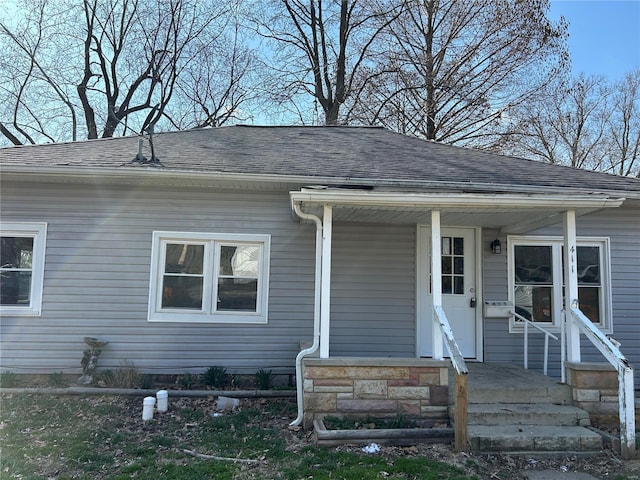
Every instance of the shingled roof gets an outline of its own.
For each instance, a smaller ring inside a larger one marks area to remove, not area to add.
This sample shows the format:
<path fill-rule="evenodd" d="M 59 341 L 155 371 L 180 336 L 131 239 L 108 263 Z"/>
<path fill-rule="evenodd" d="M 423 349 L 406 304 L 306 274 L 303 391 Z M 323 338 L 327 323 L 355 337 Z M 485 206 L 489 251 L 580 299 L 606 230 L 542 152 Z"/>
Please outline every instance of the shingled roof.
<path fill-rule="evenodd" d="M 71 169 L 75 172 L 85 169 L 118 169 L 136 175 L 142 169 L 156 169 L 169 172 L 196 172 L 206 174 L 241 174 L 306 179 L 313 183 L 319 180 L 324 184 L 388 185 L 397 188 L 417 188 L 421 186 L 443 184 L 450 189 L 473 190 L 481 185 L 483 191 L 539 188 L 586 193 L 601 193 L 640 198 L 640 179 L 636 179 L 593 172 L 447 145 L 406 136 L 378 127 L 283 127 L 232 126 L 216 128 L 160 133 L 154 136 L 155 153 L 161 163 L 157 165 L 136 163 L 132 161 L 138 150 L 139 137 L 120 137 L 77 142 L 0 148 L 0 167 L 6 171 L 36 171 L 40 169 L 58 170 Z M 151 157 L 146 139 L 144 156 Z"/>

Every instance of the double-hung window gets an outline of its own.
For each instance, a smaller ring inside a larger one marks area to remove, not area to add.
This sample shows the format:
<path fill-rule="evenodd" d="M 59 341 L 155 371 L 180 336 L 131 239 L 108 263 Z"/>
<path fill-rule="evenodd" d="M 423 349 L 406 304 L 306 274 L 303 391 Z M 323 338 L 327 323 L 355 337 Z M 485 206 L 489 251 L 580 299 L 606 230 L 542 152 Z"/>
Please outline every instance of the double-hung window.
<path fill-rule="evenodd" d="M 41 312 L 42 293 L 46 234 L 46 223 L 0 223 L 0 313 L 8 315 L 25 315 L 38 316 Z"/>
<path fill-rule="evenodd" d="M 148 320 L 153 321 L 192 322 L 267 323 L 267 313 L 270 239 L 269 235 L 249 235 L 159 232 L 153 233 L 151 277 Z"/>
<path fill-rule="evenodd" d="M 560 327 L 564 302 L 564 292 L 563 239 L 558 237 L 519 237 L 509 237 L 509 286 L 510 296 L 515 305 L 516 313 L 534 322 L 551 327 Z M 578 300 L 580 308 L 589 319 L 605 331 L 611 331 L 610 306 L 609 243 L 608 238 L 577 238 L 577 253 Z M 511 331 L 516 331 L 522 326 L 513 317 L 510 325 Z"/>

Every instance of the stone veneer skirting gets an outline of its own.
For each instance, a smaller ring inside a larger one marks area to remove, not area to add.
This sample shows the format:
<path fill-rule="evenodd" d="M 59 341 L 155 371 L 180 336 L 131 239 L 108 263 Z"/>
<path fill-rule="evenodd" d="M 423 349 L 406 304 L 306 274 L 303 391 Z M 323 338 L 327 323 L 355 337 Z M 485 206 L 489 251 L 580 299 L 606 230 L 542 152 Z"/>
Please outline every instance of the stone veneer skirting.
<path fill-rule="evenodd" d="M 303 423 L 305 428 L 311 428 L 314 418 L 321 418 L 326 415 L 341 417 L 359 418 L 368 416 L 384 418 L 400 415 L 410 418 L 447 418 L 448 398 L 448 372 L 449 362 L 416 358 L 368 358 L 334 357 L 329 359 L 309 358 L 303 359 L 304 385 L 304 418 Z"/>
<path fill-rule="evenodd" d="M 618 372 L 608 363 L 579 363 L 567 362 L 567 383 L 572 387 L 573 403 L 589 413 L 592 424 L 599 427 L 605 427 L 619 428 Z M 636 403 L 636 428 L 640 428 L 640 419 L 638 415 L 640 411 Z"/>

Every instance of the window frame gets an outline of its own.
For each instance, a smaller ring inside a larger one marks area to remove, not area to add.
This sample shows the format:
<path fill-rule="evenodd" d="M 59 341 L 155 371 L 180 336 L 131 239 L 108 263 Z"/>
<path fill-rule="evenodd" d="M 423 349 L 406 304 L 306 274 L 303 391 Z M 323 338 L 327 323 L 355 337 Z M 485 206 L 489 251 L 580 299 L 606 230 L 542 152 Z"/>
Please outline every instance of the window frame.
<path fill-rule="evenodd" d="M 28 306 L 4 305 L 0 305 L 0 315 L 13 316 L 41 316 L 42 310 L 42 300 L 43 286 L 47 229 L 47 223 L 43 222 L 0 222 L 0 236 L 5 237 L 24 237 L 33 239 L 30 294 L 30 301 Z"/>
<path fill-rule="evenodd" d="M 271 236 L 264 234 L 240 234 L 188 232 L 153 231 L 152 244 L 148 308 L 148 321 L 153 322 L 256 324 L 268 324 L 268 307 L 270 248 Z M 256 311 L 218 311 L 216 299 L 220 261 L 219 257 L 220 245 L 249 245 L 259 247 Z M 164 275 L 166 244 L 177 243 L 204 245 L 202 306 L 200 310 L 191 310 L 184 308 L 163 308 L 161 303 Z"/>
<path fill-rule="evenodd" d="M 508 279 L 508 299 L 515 305 L 514 291 L 515 287 L 515 246 L 551 246 L 552 264 L 552 322 L 534 322 L 539 326 L 553 332 L 559 332 L 561 328 L 564 294 L 563 269 L 563 261 L 562 256 L 564 241 L 563 237 L 557 236 L 507 236 L 508 250 L 508 263 L 507 269 Z M 613 333 L 612 311 L 610 237 L 576 237 L 576 245 L 579 247 L 598 246 L 600 251 L 600 287 L 601 291 L 600 306 L 600 322 L 593 324 L 605 333 Z M 509 320 L 509 333 L 523 333 L 523 323 L 515 321 L 515 317 L 511 316 Z M 560 258 L 560 263 L 556 260 Z"/>

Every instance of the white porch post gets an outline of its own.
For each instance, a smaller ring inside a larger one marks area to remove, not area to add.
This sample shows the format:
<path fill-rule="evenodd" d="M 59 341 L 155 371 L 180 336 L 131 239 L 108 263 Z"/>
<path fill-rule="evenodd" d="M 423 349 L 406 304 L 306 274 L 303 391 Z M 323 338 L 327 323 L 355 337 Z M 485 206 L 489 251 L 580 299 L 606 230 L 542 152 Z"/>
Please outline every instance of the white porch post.
<path fill-rule="evenodd" d="M 323 226 L 322 237 L 323 235 L 322 249 L 321 276 L 322 280 L 320 308 L 321 312 L 320 327 L 320 358 L 329 358 L 330 313 L 331 261 L 332 239 L 332 207 L 325 204 L 323 214 Z"/>
<path fill-rule="evenodd" d="M 440 211 L 436 210 L 432 210 L 431 215 L 431 283 L 433 307 L 442 306 L 441 258 L 441 234 Z M 443 339 L 441 330 L 437 322 L 434 310 L 432 307 L 431 315 L 433 319 L 432 324 L 432 334 L 433 346 L 432 350 L 434 359 L 439 360 L 443 360 Z"/>
<path fill-rule="evenodd" d="M 564 298 L 564 307 L 566 323 L 567 359 L 570 362 L 581 362 L 580 341 L 580 333 L 579 328 L 575 322 L 571 319 L 570 306 L 578 304 L 577 254 L 576 229 L 576 223 L 575 210 L 566 210 L 564 218 L 564 277 L 565 285 Z"/>

